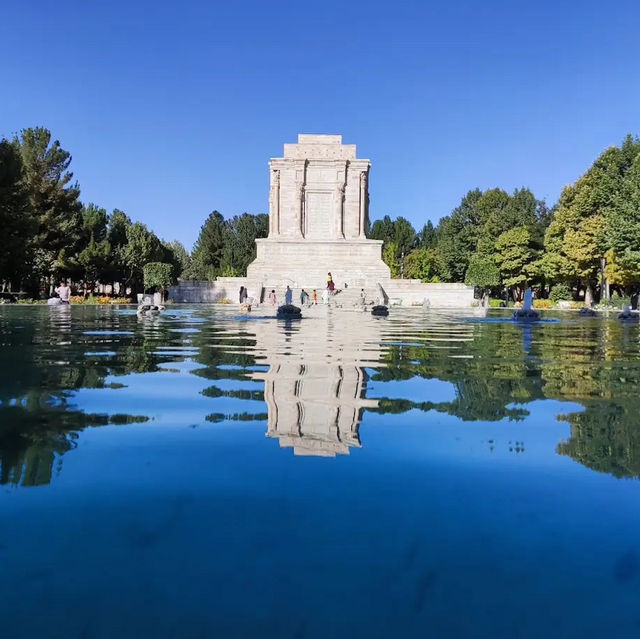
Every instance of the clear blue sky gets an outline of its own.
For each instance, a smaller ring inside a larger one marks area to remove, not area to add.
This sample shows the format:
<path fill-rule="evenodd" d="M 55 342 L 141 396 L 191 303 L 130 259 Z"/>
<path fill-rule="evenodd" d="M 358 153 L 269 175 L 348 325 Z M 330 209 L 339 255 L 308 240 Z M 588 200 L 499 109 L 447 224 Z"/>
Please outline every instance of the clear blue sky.
<path fill-rule="evenodd" d="M 85 201 L 122 209 L 166 239 L 178 239 L 191 246 L 207 214 L 215 208 L 227 216 L 268 211 L 268 158 L 281 156 L 283 142 L 294 142 L 298 133 L 341 133 L 345 142 L 357 144 L 359 156 L 371 158 L 371 218 L 404 215 L 416 225 L 447 215 L 469 188 L 526 186 L 553 204 L 563 185 L 576 179 L 606 146 L 619 143 L 627 132 L 640 133 L 640 2 L 634 1 L 507 0 L 407 2 L 316 1 L 204 2 L 120 1 L 11 1 L 4 3 L 0 20 L 0 135 L 10 135 L 27 126 L 46 125 L 73 156 L 72 166 Z"/>

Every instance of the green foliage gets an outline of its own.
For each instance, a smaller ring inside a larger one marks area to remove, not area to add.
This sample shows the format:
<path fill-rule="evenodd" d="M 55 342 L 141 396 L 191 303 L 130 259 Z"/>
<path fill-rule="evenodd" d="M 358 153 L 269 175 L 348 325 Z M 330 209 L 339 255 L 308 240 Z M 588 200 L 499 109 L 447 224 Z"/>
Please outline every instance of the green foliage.
<path fill-rule="evenodd" d="M 549 298 L 551 302 L 556 303 L 560 301 L 567 301 L 573 299 L 573 295 L 571 290 L 567 284 L 560 283 L 553 286 L 550 293 Z"/>
<path fill-rule="evenodd" d="M 530 229 L 525 226 L 517 226 L 500 234 L 495 243 L 495 254 L 494 259 L 502 278 L 503 284 L 509 287 L 524 287 L 535 278 L 538 272 L 537 262 L 538 254 Z"/>
<path fill-rule="evenodd" d="M 214 279 L 219 272 L 224 248 L 224 217 L 217 211 L 213 211 L 209 216 L 201 228 L 199 236 L 192 253 L 192 262 L 187 274 L 188 278 L 193 279 Z"/>
<path fill-rule="evenodd" d="M 122 260 L 127 272 L 126 282 L 131 285 L 134 291 L 139 290 L 140 286 L 143 281 L 143 270 L 146 263 L 160 261 L 163 256 L 163 249 L 160 240 L 141 223 L 134 223 L 126 228 L 127 244 L 123 246 L 122 255 Z"/>
<path fill-rule="evenodd" d="M 631 301 L 629 296 L 621 295 L 618 291 L 614 291 L 609 300 L 601 300 L 599 305 L 605 307 L 621 310 L 631 305 Z"/>
<path fill-rule="evenodd" d="M 429 249 L 435 247 L 437 243 L 437 234 L 436 230 L 431 221 L 428 221 L 422 228 L 417 235 L 417 246 L 420 248 Z"/>
<path fill-rule="evenodd" d="M 543 271 L 548 278 L 563 281 L 577 278 L 589 286 L 594 285 L 598 278 L 602 260 L 608 248 L 613 248 L 624 263 L 626 253 L 630 256 L 639 241 L 632 235 L 635 228 L 633 196 L 635 180 L 633 167 L 640 152 L 640 142 L 628 136 L 620 147 L 612 147 L 604 151 L 596 160 L 591 167 L 575 184 L 565 187 L 545 237 L 546 254 L 542 261 Z"/>
<path fill-rule="evenodd" d="M 0 227 L 2 231 L 2 251 L 0 251 L 0 280 L 16 281 L 28 272 L 28 265 L 31 255 L 29 240 L 35 232 L 36 228 L 35 219 L 31 214 L 29 206 L 28 192 L 23 181 L 23 167 L 21 155 L 18 146 L 5 140 L 0 140 Z"/>
<path fill-rule="evenodd" d="M 496 265 L 491 259 L 477 255 L 472 257 L 466 275 L 465 282 L 469 285 L 478 287 L 485 290 L 500 284 L 500 274 Z"/>
<path fill-rule="evenodd" d="M 59 141 L 52 141 L 50 132 L 43 127 L 24 129 L 13 142 L 20 151 L 23 165 L 23 180 L 28 194 L 29 208 L 36 221 L 36 231 L 30 241 L 33 251 L 33 269 L 36 275 L 45 280 L 49 278 L 54 271 L 54 264 L 62 249 L 75 253 L 80 238 L 77 231 L 82 225 L 81 205 L 79 199 L 80 191 L 77 184 L 70 184 L 73 174 L 68 171 L 72 156 L 61 148 Z"/>
<path fill-rule="evenodd" d="M 390 241 L 383 245 L 382 256 L 383 261 L 389 266 L 392 278 L 396 278 L 400 277 L 400 263 L 398 255 L 398 248 L 394 241 Z"/>
<path fill-rule="evenodd" d="M 439 275 L 442 270 L 442 261 L 441 257 L 437 251 L 433 249 L 420 247 L 410 252 L 405 261 L 404 272 L 404 277 L 412 279 L 419 279 L 425 282 L 430 282 L 439 281 Z"/>
<path fill-rule="evenodd" d="M 175 281 L 174 276 L 174 268 L 172 264 L 159 262 L 151 262 L 144 265 L 143 273 L 144 275 L 144 289 L 150 289 L 155 288 L 163 291 Z"/>
<path fill-rule="evenodd" d="M 244 212 L 241 216 L 236 216 L 224 222 L 224 246 L 220 269 L 225 272 L 232 272 L 237 275 L 246 275 L 247 267 L 256 258 L 256 239 L 266 237 L 268 233 L 268 214 L 253 215 Z"/>
<path fill-rule="evenodd" d="M 176 240 L 171 242 L 163 243 L 166 249 L 170 252 L 172 259 L 171 261 L 173 265 L 175 278 L 178 279 L 182 278 L 184 274 L 188 272 L 191 266 L 191 257 L 183 245 L 183 244 Z"/>

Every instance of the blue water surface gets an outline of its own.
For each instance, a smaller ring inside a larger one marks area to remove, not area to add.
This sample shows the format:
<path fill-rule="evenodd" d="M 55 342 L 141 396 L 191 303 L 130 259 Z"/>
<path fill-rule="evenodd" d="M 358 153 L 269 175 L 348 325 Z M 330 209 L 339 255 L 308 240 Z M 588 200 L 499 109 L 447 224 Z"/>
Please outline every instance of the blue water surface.
<path fill-rule="evenodd" d="M 0 565 L 4 586 L 0 604 L 0 628 L 6 637 L 368 637 L 631 637 L 640 635 L 640 469 L 639 328 L 613 319 L 581 320 L 574 316 L 522 328 L 511 322 L 469 322 L 461 314 L 397 310 L 384 319 L 337 309 L 289 325 L 266 316 L 256 323 L 237 319 L 237 308 L 172 306 L 163 317 L 144 318 L 112 308 L 0 308 Z"/>

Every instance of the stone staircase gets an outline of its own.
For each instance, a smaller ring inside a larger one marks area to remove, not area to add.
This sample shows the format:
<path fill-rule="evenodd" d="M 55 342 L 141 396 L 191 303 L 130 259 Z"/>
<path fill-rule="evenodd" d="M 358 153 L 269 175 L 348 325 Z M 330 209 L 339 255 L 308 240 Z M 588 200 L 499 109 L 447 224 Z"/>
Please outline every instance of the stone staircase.
<path fill-rule="evenodd" d="M 357 308 L 360 304 L 360 299 L 361 287 L 349 287 L 345 289 L 335 289 L 333 295 L 330 295 L 328 299 L 329 305 L 339 308 L 348 309 Z M 286 286 L 277 285 L 263 286 L 261 303 L 264 305 L 269 305 L 269 293 L 274 289 L 276 294 L 277 305 L 284 304 L 285 298 Z M 371 287 L 364 288 L 366 305 L 371 306 L 379 301 L 381 295 L 377 288 Z M 301 306 L 300 296 L 302 288 L 297 287 L 292 289 L 293 295 L 293 304 L 297 306 Z M 322 297 L 326 287 L 315 288 L 317 295 L 317 301 L 319 305 L 323 304 Z M 313 291 L 313 287 L 304 287 L 304 290 L 309 294 L 311 302 Z"/>

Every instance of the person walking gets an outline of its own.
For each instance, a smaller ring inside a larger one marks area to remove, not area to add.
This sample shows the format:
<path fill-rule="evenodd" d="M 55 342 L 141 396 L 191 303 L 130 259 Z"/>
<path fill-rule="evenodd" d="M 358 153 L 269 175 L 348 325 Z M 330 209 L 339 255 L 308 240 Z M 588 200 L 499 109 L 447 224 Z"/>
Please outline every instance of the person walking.
<path fill-rule="evenodd" d="M 364 290 L 362 287 L 360 294 L 360 302 L 362 305 L 366 305 L 366 295 Z"/>
<path fill-rule="evenodd" d="M 309 297 L 308 293 L 303 289 L 302 289 L 300 297 L 301 301 L 301 305 L 304 306 L 308 305 L 308 301 Z"/>
<path fill-rule="evenodd" d="M 312 295 L 312 301 L 313 305 L 317 305 L 317 294 L 316 289 L 314 289 Z"/>
<path fill-rule="evenodd" d="M 292 304 L 292 291 L 288 284 L 285 293 L 285 304 L 290 305 Z"/>
<path fill-rule="evenodd" d="M 273 288 L 269 294 L 268 298 L 271 305 L 276 305 L 277 301 L 275 291 Z"/>
<path fill-rule="evenodd" d="M 60 299 L 62 304 L 70 305 L 71 290 L 66 281 L 64 279 L 60 281 L 60 285 L 55 289 L 56 294 L 58 295 Z"/>
<path fill-rule="evenodd" d="M 245 303 L 248 296 L 247 289 L 243 286 L 240 287 L 239 296 L 239 301 L 240 305 Z"/>

